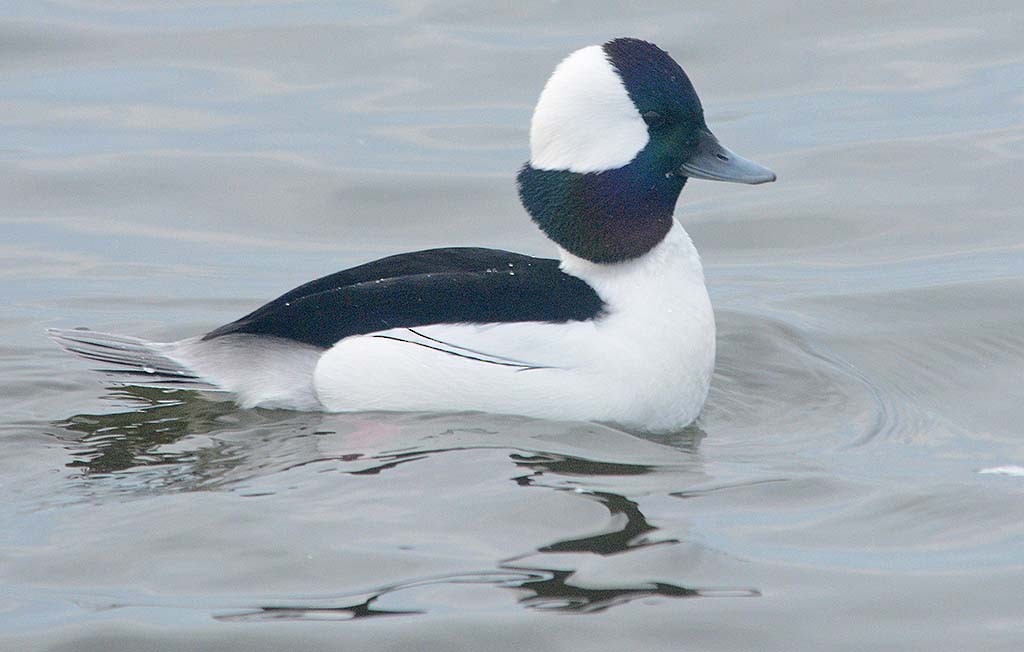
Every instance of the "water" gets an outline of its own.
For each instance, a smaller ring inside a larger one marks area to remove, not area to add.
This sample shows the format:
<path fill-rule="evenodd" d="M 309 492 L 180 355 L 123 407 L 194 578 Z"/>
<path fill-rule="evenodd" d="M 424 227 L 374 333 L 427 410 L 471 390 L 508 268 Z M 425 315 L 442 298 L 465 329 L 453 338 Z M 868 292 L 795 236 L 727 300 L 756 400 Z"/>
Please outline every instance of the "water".
<path fill-rule="evenodd" d="M 284 649 L 1017 650 L 1024 644 L 1024 430 L 1024 227 L 1018 194 L 1024 146 L 1024 16 L 1016 3 L 717 3 L 711 6 L 519 3 L 511 10 L 466 4 L 269 2 L 176 3 L 68 0 L 6 3 L 0 10 L 0 285 L 5 303 L 0 315 L 0 650 Z M 684 192 L 679 213 L 704 256 L 720 329 L 718 365 L 708 405 L 697 425 L 673 436 L 642 438 L 599 425 L 479 415 L 310 414 L 248 410 L 190 394 L 110 387 L 41 336 L 45 326 L 80 326 L 169 340 L 207 330 L 310 278 L 395 251 L 449 244 L 490 245 L 549 256 L 551 249 L 518 208 L 511 177 L 525 158 L 530 107 L 554 64 L 571 49 L 619 35 L 644 36 L 669 50 L 689 71 L 721 140 L 779 173 L 778 184 L 753 188 L 694 182 Z"/>

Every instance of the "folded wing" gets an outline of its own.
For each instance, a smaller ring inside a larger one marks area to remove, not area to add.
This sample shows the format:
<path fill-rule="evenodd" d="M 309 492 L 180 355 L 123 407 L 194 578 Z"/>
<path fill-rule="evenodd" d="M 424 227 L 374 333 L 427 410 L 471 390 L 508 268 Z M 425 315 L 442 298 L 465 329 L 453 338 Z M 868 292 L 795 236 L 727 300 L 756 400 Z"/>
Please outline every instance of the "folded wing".
<path fill-rule="evenodd" d="M 601 299 L 585 281 L 561 271 L 557 260 L 537 258 L 500 250 L 475 248 L 447 248 L 422 251 L 388 257 L 318 279 L 296 288 L 238 320 L 206 334 L 205 341 L 231 334 L 249 334 L 282 338 L 327 349 L 347 337 L 398 328 L 408 328 L 438 324 L 582 321 L 597 318 L 605 307 Z"/>

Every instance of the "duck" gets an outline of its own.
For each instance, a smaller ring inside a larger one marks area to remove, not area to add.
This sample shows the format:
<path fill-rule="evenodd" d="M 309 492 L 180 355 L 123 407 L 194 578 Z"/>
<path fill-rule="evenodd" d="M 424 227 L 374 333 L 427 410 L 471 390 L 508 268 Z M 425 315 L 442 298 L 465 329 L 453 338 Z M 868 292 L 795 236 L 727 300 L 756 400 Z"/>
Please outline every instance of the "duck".
<path fill-rule="evenodd" d="M 689 178 L 760 185 L 777 179 L 772 171 L 732 152 L 718 141 L 706 124 L 702 105 L 688 75 L 665 50 L 638 38 L 619 38 L 573 51 L 556 66 L 543 88 L 533 112 L 529 134 L 530 159 L 517 174 L 518 195 L 527 214 L 555 246 L 558 258 L 542 258 L 491 248 L 451 247 L 396 254 L 313 280 L 210 332 L 170 343 L 80 329 L 48 329 L 49 336 L 67 350 L 89 360 L 122 383 L 227 392 L 240 406 L 333 412 L 477 412 L 613 424 L 640 432 L 662 433 L 679 431 L 697 419 L 708 395 L 716 354 L 715 321 L 699 254 L 683 226 L 674 216 L 677 201 Z"/>

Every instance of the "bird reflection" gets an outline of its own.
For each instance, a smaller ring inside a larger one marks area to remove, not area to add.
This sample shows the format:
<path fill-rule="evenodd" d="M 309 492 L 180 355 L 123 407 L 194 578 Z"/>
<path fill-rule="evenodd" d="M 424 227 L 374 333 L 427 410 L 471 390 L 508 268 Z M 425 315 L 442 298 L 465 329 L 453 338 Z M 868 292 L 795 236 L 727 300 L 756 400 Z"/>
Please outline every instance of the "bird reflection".
<path fill-rule="evenodd" d="M 489 584 L 527 594 L 517 600 L 521 606 L 537 611 L 575 613 L 594 613 L 641 598 L 667 597 L 671 598 L 720 597 L 722 590 L 706 591 L 662 583 L 639 584 L 634 586 L 591 588 L 575 586 L 570 582 L 572 571 L 532 569 L 517 574 L 486 572 L 423 579 L 387 587 L 366 597 L 361 595 L 346 603 L 344 596 L 310 599 L 309 604 L 267 606 L 217 615 L 216 619 L 229 621 L 262 620 L 348 620 L 390 616 L 403 616 L 426 614 L 427 609 L 403 609 L 381 607 L 377 603 L 391 599 L 400 600 L 396 594 L 434 584 Z M 749 597 L 759 595 L 756 591 L 748 589 L 729 590 L 729 597 Z"/>
<path fill-rule="evenodd" d="M 345 620 L 387 616 L 424 614 L 430 609 L 386 608 L 378 603 L 404 602 L 398 594 L 431 584 L 488 584 L 518 593 L 517 603 L 526 609 L 571 614 L 596 613 L 640 599 L 735 597 L 759 597 L 761 592 L 751 587 L 696 587 L 656 581 L 587 587 L 575 577 L 577 571 L 522 563 L 527 557 L 579 553 L 607 556 L 628 552 L 644 546 L 681 544 L 677 539 L 656 537 L 657 528 L 648 521 L 636 502 L 613 492 L 560 488 L 604 505 L 616 528 L 590 536 L 560 540 L 538 548 L 533 552 L 500 562 L 496 570 L 420 579 L 390 586 L 346 600 L 345 596 L 309 600 L 311 604 L 275 605 L 219 616 L 223 620 Z M 536 482 L 546 474 L 589 475 L 636 475 L 653 471 L 655 467 L 589 460 L 578 457 L 543 453 L 528 454 L 516 453 L 509 457 L 518 469 L 529 469 L 531 473 L 511 478 L 518 486 L 548 488 Z M 387 462 L 372 468 L 378 473 L 423 456 L 421 451 L 387 456 Z"/>
<path fill-rule="evenodd" d="M 675 540 L 654 541 L 644 538 L 645 534 L 653 532 L 657 529 L 649 523 L 640 511 L 637 503 L 615 493 L 596 491 L 576 491 L 603 505 L 609 512 L 613 522 L 625 519 L 623 526 L 619 529 L 581 538 L 559 541 L 540 548 L 537 552 L 588 552 L 600 555 L 608 555 L 656 543 L 675 542 Z M 593 461 L 575 457 L 547 455 L 521 455 L 515 454 L 510 457 L 517 466 L 532 468 L 534 473 L 513 478 L 521 486 L 533 486 L 538 479 L 549 473 L 581 477 L 605 475 L 637 475 L 654 471 L 652 466 Z"/>
<path fill-rule="evenodd" d="M 755 597 L 761 594 L 754 588 L 707 588 L 682 586 L 666 582 L 648 582 L 616 586 L 586 587 L 574 577 L 576 571 L 520 565 L 520 560 L 532 554 L 503 561 L 502 568 L 531 571 L 539 577 L 524 581 L 517 588 L 528 593 L 518 601 L 524 606 L 533 609 L 562 612 L 593 613 L 643 598 L 684 598 L 722 596 Z M 601 504 L 609 513 L 609 523 L 615 524 L 610 530 L 583 537 L 560 540 L 538 548 L 536 552 L 545 555 L 561 553 L 588 553 L 604 557 L 628 552 L 645 546 L 681 544 L 677 539 L 656 537 L 657 527 L 649 522 L 636 501 L 613 492 L 560 487 L 560 491 L 570 491 Z M 523 487 L 547 486 L 539 483 L 546 474 L 578 477 L 646 474 L 657 470 L 652 466 L 588 460 L 577 457 L 545 454 L 541 455 L 513 455 L 512 460 L 518 467 L 531 469 L 531 473 L 513 479 Z"/>
<path fill-rule="evenodd" d="M 129 386 L 120 389 L 114 396 L 138 404 L 137 409 L 116 413 L 75 415 L 63 421 L 54 423 L 56 437 L 67 443 L 73 458 L 67 465 L 88 474 L 101 474 L 117 472 L 140 466 L 162 465 L 181 461 L 181 453 L 159 453 L 159 447 L 175 443 L 185 437 L 208 432 L 220 425 L 223 417 L 237 411 L 231 403 L 207 401 L 196 398 L 194 392 L 177 390 L 171 391 L 154 388 Z"/>
<path fill-rule="evenodd" d="M 136 410 L 111 414 L 77 415 L 55 424 L 54 436 L 64 442 L 72 458 L 66 465 L 94 478 L 133 469 L 134 482 L 116 482 L 137 489 L 146 469 L 171 468 L 159 489 L 166 490 L 174 483 L 187 490 L 223 487 L 226 478 L 254 477 L 328 460 L 337 463 L 337 471 L 356 476 L 384 476 L 396 468 L 450 452 L 480 448 L 506 450 L 512 468 L 508 480 L 526 490 L 561 491 L 601 505 L 608 512 L 604 527 L 599 532 L 556 540 L 476 572 L 423 578 L 362 592 L 314 597 L 220 611 L 215 617 L 224 620 L 345 620 L 416 615 L 431 612 L 432 606 L 418 603 L 415 589 L 429 585 L 485 584 L 515 593 L 515 602 L 525 609 L 561 613 L 595 613 L 640 599 L 669 599 L 715 597 L 752 597 L 760 595 L 757 589 L 686 586 L 667 581 L 615 582 L 588 587 L 574 569 L 579 556 L 605 558 L 652 546 L 693 545 L 659 534 L 659 529 L 646 518 L 638 502 L 615 490 L 615 478 L 625 479 L 665 471 L 666 466 L 624 463 L 524 448 L 524 443 L 535 446 L 544 441 L 527 437 L 499 439 L 490 431 L 461 445 L 426 447 L 421 444 L 447 440 L 439 435 L 422 436 L 424 424 L 447 423 L 443 417 L 429 422 L 412 422 L 365 416 L 334 419 L 325 415 L 238 409 L 231 403 L 205 400 L 193 392 L 127 387 L 121 396 L 139 404 Z M 358 450 L 347 447 L 350 439 L 335 436 L 347 428 L 354 432 L 366 422 L 412 433 L 390 450 L 381 450 L 380 444 Z M 695 450 L 704 433 L 693 428 L 673 436 L 673 447 L 684 452 Z M 333 436 L 344 448 L 325 455 L 311 435 Z M 199 435 L 213 435 L 200 443 L 180 444 L 181 440 Z M 600 478 L 601 489 L 587 489 L 588 481 Z M 243 435 L 235 438 L 223 436 L 232 431 Z"/>
<path fill-rule="evenodd" d="M 588 613 L 595 613 L 642 598 L 668 597 L 673 598 L 689 598 L 702 596 L 700 589 L 688 588 L 660 582 L 647 585 L 627 586 L 608 588 L 586 588 L 575 586 L 569 581 L 573 574 L 572 571 L 553 571 L 550 579 L 525 582 L 519 587 L 533 594 L 519 600 L 520 604 L 531 609 L 550 611 Z"/>
<path fill-rule="evenodd" d="M 362 619 L 385 616 L 399 616 L 420 615 L 426 612 L 419 610 L 390 610 L 373 606 L 386 593 L 371 597 L 363 601 L 346 606 L 332 607 L 298 607 L 276 606 L 261 607 L 255 610 L 214 616 L 216 620 L 227 621 L 272 621 L 276 620 L 291 621 L 325 621 Z"/>

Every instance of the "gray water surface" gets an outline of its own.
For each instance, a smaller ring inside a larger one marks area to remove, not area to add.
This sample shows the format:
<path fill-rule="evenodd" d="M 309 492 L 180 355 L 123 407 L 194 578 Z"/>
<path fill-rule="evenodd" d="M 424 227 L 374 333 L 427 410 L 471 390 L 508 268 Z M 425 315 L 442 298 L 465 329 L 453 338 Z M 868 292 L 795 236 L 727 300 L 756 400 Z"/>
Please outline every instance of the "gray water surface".
<path fill-rule="evenodd" d="M 469 3 L 198 2 L 54 0 L 0 6 L 0 231 L 0 650 L 337 650 L 1020 650 L 1024 640 L 1024 214 L 1020 197 L 1024 139 L 1024 18 L 1018 2 L 776 3 L 516 3 L 513 9 Z M 625 34 L 650 39 L 670 51 L 694 79 L 712 128 L 729 147 L 776 170 L 779 183 L 752 188 L 693 181 L 677 211 L 702 253 L 719 326 L 718 361 L 709 401 L 698 424 L 672 436 L 642 437 L 598 424 L 550 422 L 490 415 L 318 414 L 239 409 L 213 396 L 112 386 L 47 341 L 43 328 L 82 326 L 167 341 L 209 330 L 307 280 L 389 253 L 432 246 L 478 244 L 551 256 L 552 249 L 519 208 L 512 179 L 527 152 L 531 107 L 553 66 L 572 49 Z"/>

